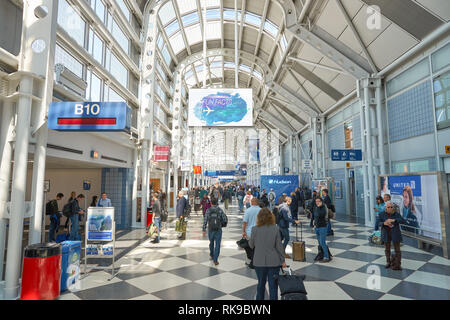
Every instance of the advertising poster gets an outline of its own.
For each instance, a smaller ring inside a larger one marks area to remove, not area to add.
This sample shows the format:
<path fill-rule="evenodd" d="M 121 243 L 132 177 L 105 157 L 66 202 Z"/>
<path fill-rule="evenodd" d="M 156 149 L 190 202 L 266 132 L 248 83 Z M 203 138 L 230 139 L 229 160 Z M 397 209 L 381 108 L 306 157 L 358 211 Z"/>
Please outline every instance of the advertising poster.
<path fill-rule="evenodd" d="M 86 255 L 103 256 L 112 256 L 113 254 L 113 245 L 111 244 L 88 244 L 86 250 Z"/>
<path fill-rule="evenodd" d="M 93 241 L 113 241 L 113 231 L 114 211 L 114 207 L 89 207 L 88 210 L 87 222 L 88 224 L 88 240 Z"/>
<path fill-rule="evenodd" d="M 299 187 L 299 175 L 261 175 L 261 190 L 265 189 L 268 194 L 272 188 L 276 195 L 276 204 L 280 196 L 284 193 L 288 195 L 293 192 L 295 192 L 295 189 Z"/>
<path fill-rule="evenodd" d="M 255 162 L 259 162 L 260 159 L 259 154 L 259 139 L 250 139 L 249 137 L 248 141 L 249 155 L 249 161 L 250 163 Z"/>
<path fill-rule="evenodd" d="M 237 126 L 246 127 L 253 126 L 253 94 L 252 89 L 189 89 L 189 103 L 188 126 Z"/>
<path fill-rule="evenodd" d="M 438 181 L 437 175 L 429 174 L 431 175 L 383 176 L 379 177 L 380 181 L 381 196 L 387 193 L 391 195 L 391 199 L 398 207 L 399 212 L 406 221 L 406 225 L 402 227 L 402 230 L 410 232 L 435 239 L 442 240 L 439 198 Z"/>
<path fill-rule="evenodd" d="M 157 162 L 164 162 L 169 161 L 170 157 L 170 146 L 166 145 L 155 145 L 154 148 L 154 161 Z"/>

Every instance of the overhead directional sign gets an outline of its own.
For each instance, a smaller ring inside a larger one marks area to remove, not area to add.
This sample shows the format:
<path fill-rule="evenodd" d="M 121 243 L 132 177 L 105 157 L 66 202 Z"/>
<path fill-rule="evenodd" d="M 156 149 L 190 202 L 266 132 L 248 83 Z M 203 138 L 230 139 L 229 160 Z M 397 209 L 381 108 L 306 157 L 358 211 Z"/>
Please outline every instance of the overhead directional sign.
<path fill-rule="evenodd" d="M 345 149 L 343 150 L 331 150 L 331 153 L 332 161 L 362 161 L 362 150 L 358 149 L 352 150 L 354 149 Z"/>
<path fill-rule="evenodd" d="M 55 102 L 50 104 L 49 111 L 48 127 L 53 130 L 64 131 L 130 131 L 131 123 L 131 109 L 125 102 Z"/>
<path fill-rule="evenodd" d="M 237 171 L 235 170 L 232 170 L 228 171 L 205 171 L 205 176 L 214 177 L 232 176 L 245 175 L 246 175 L 246 170 Z"/>

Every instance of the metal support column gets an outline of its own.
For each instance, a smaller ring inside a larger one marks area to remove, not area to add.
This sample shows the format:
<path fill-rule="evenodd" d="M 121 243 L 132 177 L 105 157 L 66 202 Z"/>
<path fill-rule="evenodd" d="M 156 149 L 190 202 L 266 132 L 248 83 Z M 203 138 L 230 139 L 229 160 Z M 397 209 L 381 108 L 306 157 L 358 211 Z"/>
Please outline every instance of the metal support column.
<path fill-rule="evenodd" d="M 134 228 L 138 227 L 137 224 L 137 201 L 138 181 L 138 151 L 136 148 L 133 153 L 133 175 L 132 196 L 132 228 Z"/>

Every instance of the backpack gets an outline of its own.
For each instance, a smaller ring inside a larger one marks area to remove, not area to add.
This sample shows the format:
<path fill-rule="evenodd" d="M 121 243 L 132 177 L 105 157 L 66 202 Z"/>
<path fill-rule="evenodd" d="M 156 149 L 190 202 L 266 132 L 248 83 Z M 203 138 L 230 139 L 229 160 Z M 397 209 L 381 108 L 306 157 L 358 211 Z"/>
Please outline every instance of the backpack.
<path fill-rule="evenodd" d="M 275 206 L 273 210 L 273 214 L 275 215 L 276 220 L 276 224 L 279 225 L 281 219 L 281 215 L 279 210 L 279 206 Z"/>
<path fill-rule="evenodd" d="M 185 215 L 183 216 L 189 216 L 191 212 L 191 206 L 189 202 L 190 201 L 186 201 L 186 203 L 183 214 Z"/>
<path fill-rule="evenodd" d="M 64 205 L 63 210 L 63 212 L 62 210 L 64 216 L 68 218 L 70 218 L 74 213 L 72 211 L 72 205 L 73 201 L 76 201 L 74 200 L 70 202 L 68 202 L 68 203 Z"/>
<path fill-rule="evenodd" d="M 208 229 L 211 231 L 217 231 L 222 228 L 222 224 L 220 220 L 219 213 L 217 210 L 211 210 L 208 220 Z"/>
<path fill-rule="evenodd" d="M 53 201 L 55 200 L 51 200 L 47 202 L 46 207 L 46 215 L 52 215 L 54 210 Z"/>

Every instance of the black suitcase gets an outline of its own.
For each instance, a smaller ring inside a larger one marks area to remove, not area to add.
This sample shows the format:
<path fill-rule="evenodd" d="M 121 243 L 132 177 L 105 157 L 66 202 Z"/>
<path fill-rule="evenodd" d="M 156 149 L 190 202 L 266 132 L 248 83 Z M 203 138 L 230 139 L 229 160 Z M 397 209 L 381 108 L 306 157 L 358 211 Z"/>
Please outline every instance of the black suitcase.
<path fill-rule="evenodd" d="M 275 277 L 278 286 L 280 290 L 282 300 L 298 300 L 297 298 L 301 298 L 300 300 L 307 300 L 306 296 L 307 292 L 304 285 L 304 281 L 305 277 L 304 275 L 300 276 L 298 275 L 292 274 L 292 270 L 288 267 L 289 275 L 281 268 L 282 274 Z"/>

